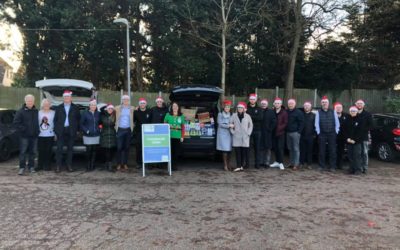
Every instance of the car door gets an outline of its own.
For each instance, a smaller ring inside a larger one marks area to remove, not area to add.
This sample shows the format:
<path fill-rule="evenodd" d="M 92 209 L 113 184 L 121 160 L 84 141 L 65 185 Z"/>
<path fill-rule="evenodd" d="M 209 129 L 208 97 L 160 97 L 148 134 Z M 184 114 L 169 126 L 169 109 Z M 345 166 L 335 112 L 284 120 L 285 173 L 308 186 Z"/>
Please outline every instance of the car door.
<path fill-rule="evenodd" d="M 372 143 L 372 147 L 374 148 L 382 141 L 384 132 L 385 121 L 386 117 L 381 116 L 377 115 L 374 115 L 373 118 L 373 125 L 371 130 L 370 131 Z"/>
<path fill-rule="evenodd" d="M 0 119 L 1 129 L 4 136 L 10 139 L 11 143 L 10 148 L 11 146 L 11 151 L 15 151 L 18 149 L 19 141 L 19 137 L 17 131 L 17 130 L 12 124 L 14 119 L 15 113 L 16 112 L 11 110 L 7 110 L 2 112 Z"/>

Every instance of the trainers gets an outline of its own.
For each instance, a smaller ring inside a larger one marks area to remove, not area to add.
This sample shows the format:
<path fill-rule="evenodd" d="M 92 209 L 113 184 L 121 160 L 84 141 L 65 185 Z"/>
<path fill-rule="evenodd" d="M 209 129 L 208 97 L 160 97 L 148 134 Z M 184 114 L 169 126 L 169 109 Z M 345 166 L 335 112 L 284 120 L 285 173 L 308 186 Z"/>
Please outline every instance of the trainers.
<path fill-rule="evenodd" d="M 277 162 L 275 162 L 271 164 L 270 167 L 279 167 L 279 163 Z"/>
<path fill-rule="evenodd" d="M 238 167 L 234 169 L 234 173 L 235 172 L 243 171 L 243 167 Z"/>
<path fill-rule="evenodd" d="M 36 173 L 35 168 L 30 168 L 30 173 Z"/>
<path fill-rule="evenodd" d="M 20 168 L 18 172 L 18 175 L 23 175 L 24 173 L 24 168 Z"/>
<path fill-rule="evenodd" d="M 284 170 L 285 169 L 283 164 L 281 163 L 277 166 L 279 166 L 280 170 Z"/>

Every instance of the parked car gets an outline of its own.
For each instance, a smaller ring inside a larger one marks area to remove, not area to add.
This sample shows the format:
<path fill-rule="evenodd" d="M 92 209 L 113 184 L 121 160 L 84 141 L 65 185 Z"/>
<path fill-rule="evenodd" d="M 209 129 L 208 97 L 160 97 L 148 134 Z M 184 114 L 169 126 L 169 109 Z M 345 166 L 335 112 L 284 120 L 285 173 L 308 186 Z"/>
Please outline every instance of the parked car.
<path fill-rule="evenodd" d="M 16 111 L 14 110 L 4 109 L 0 109 L 0 161 L 5 161 L 9 159 L 12 153 L 18 151 L 19 147 L 19 137 L 16 127 L 15 129 L 12 125 Z"/>
<path fill-rule="evenodd" d="M 90 100 L 93 99 L 98 99 L 97 92 L 94 87 L 94 85 L 90 82 L 80 80 L 70 79 L 48 79 L 36 81 L 35 85 L 40 91 L 40 99 L 47 98 L 50 102 L 53 108 L 59 105 L 63 102 L 63 92 L 67 89 L 72 91 L 73 103 L 77 105 L 82 113 L 84 111 L 88 109 Z M 73 149 L 73 153 L 82 153 L 86 152 L 86 148 L 83 144 L 82 134 L 79 133 L 76 139 Z M 99 110 L 107 104 L 98 102 L 98 108 Z M 56 146 L 52 149 L 55 151 Z M 66 147 L 64 147 L 64 151 L 66 151 Z"/>
<path fill-rule="evenodd" d="M 394 160 L 398 156 L 400 155 L 400 114 L 373 114 L 373 127 L 370 132 L 371 136 L 372 144 L 372 149 L 377 155 L 380 160 L 389 162 Z"/>
<path fill-rule="evenodd" d="M 171 102 L 175 101 L 179 104 L 186 118 L 187 122 L 185 126 L 185 139 L 182 145 L 183 153 L 199 152 L 197 153 L 218 155 L 216 149 L 216 142 L 217 118 L 219 110 L 219 100 L 220 96 L 223 91 L 218 87 L 207 85 L 184 85 L 173 88 L 169 98 Z"/>

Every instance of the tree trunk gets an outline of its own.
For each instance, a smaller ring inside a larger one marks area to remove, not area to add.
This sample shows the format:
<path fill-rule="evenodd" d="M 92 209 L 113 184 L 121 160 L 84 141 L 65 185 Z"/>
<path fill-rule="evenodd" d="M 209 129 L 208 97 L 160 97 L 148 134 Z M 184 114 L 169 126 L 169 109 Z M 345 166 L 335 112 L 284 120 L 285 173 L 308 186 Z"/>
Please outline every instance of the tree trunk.
<path fill-rule="evenodd" d="M 225 5 L 224 0 L 221 0 L 221 12 L 223 24 L 223 26 L 221 34 L 221 58 L 220 56 L 221 62 L 221 90 L 222 88 L 223 92 L 221 95 L 221 100 L 224 100 L 225 96 L 226 89 L 226 38 L 227 26 L 227 22 L 225 12 Z"/>
<path fill-rule="evenodd" d="M 296 62 L 297 55 L 300 44 L 300 40 L 302 29 L 302 19 L 301 21 L 302 15 L 302 0 L 298 0 L 294 7 L 295 23 L 295 30 L 294 37 L 290 51 L 290 53 L 288 65 L 288 70 L 285 85 L 285 97 L 286 99 L 293 98 L 294 80 L 294 74 Z"/>

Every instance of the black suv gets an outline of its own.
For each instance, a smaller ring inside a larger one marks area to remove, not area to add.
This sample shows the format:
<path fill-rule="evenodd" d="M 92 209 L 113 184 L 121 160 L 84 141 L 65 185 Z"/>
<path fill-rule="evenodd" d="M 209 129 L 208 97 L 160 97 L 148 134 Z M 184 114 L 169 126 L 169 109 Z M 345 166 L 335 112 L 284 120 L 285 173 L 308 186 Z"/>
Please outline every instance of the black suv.
<path fill-rule="evenodd" d="M 16 110 L 0 109 L 0 161 L 5 161 L 9 159 L 12 153 L 18 151 L 19 147 L 19 137 L 17 129 L 12 126 Z"/>
<path fill-rule="evenodd" d="M 371 134 L 372 146 L 372 150 L 377 153 L 378 158 L 383 161 L 387 161 L 389 162 L 395 160 L 396 156 L 400 155 L 400 114 L 373 114 L 373 127 L 370 132 Z"/>
<path fill-rule="evenodd" d="M 169 98 L 171 102 L 176 102 L 179 104 L 186 119 L 185 132 L 185 139 L 182 145 L 183 153 L 195 152 L 212 154 L 216 156 L 216 141 L 217 119 L 219 108 L 219 100 L 220 96 L 223 92 L 221 88 L 208 85 L 183 85 L 172 88 Z"/>

